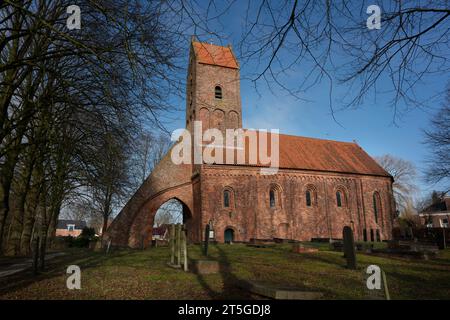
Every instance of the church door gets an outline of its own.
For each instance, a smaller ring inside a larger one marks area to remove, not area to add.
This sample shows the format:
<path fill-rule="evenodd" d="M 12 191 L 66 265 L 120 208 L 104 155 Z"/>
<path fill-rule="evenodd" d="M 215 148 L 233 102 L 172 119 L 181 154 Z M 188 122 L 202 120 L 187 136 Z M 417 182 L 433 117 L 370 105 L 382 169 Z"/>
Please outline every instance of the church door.
<path fill-rule="evenodd" d="M 234 230 L 229 228 L 224 231 L 224 242 L 227 243 L 232 243 L 234 240 Z"/>

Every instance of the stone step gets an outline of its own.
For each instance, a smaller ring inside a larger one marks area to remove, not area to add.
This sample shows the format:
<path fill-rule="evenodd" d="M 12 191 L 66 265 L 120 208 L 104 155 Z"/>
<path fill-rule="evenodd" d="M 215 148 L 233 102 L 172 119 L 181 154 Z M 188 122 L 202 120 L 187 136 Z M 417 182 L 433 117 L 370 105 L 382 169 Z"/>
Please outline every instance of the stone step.
<path fill-rule="evenodd" d="M 303 288 L 299 288 L 286 286 L 281 286 L 275 283 L 268 282 L 262 281 L 243 281 L 238 284 L 242 288 L 256 294 L 274 299 L 281 300 L 315 300 L 319 299 L 324 296 L 322 292 L 304 290 Z"/>

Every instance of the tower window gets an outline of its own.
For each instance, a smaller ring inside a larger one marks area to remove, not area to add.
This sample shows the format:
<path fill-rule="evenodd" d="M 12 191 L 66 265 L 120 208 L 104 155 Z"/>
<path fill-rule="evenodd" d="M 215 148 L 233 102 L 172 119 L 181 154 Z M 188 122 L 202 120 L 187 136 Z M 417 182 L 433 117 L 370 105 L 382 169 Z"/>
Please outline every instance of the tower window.
<path fill-rule="evenodd" d="M 229 206 L 230 208 L 230 192 L 229 190 L 225 190 L 224 193 L 224 207 L 228 208 Z"/>
<path fill-rule="evenodd" d="M 235 208 L 235 199 L 234 192 L 232 188 L 228 186 L 227 186 L 223 189 L 222 193 L 223 197 L 223 201 L 222 204 L 223 208 Z"/>
<path fill-rule="evenodd" d="M 220 86 L 216 86 L 215 89 L 215 98 L 218 99 L 222 99 L 222 88 Z"/>

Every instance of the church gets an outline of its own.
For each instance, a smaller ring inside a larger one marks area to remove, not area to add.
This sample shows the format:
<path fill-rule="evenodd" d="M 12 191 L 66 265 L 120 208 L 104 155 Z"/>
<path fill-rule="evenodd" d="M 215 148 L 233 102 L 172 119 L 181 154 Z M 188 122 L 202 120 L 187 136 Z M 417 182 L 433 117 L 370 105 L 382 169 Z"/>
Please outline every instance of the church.
<path fill-rule="evenodd" d="M 392 188 L 393 178 L 355 142 L 343 142 L 298 136 L 278 134 L 278 170 L 273 174 L 262 174 L 260 163 L 188 163 L 174 164 L 169 151 L 116 217 L 105 235 L 114 246 L 146 247 L 151 244 L 153 223 L 156 212 L 163 204 L 172 199 L 180 201 L 183 208 L 183 220 L 189 241 L 195 243 L 203 242 L 205 226 L 210 224 L 212 240 L 219 242 L 249 242 L 254 239 L 263 240 L 281 239 L 307 241 L 314 239 L 341 239 L 343 226 L 351 226 L 356 241 L 379 241 L 391 239 L 394 215 L 396 211 Z M 202 121 L 202 131 L 213 127 L 221 130 L 242 128 L 242 114 L 239 64 L 230 46 L 219 46 L 192 40 L 190 47 L 186 94 L 186 130 L 193 132 L 194 122 Z"/>

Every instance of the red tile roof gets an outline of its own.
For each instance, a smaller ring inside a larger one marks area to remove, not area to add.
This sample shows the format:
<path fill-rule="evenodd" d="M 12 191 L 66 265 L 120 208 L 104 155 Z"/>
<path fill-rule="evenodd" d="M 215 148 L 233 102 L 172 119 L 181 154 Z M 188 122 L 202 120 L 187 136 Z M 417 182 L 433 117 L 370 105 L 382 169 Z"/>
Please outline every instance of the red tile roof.
<path fill-rule="evenodd" d="M 280 134 L 280 168 L 290 168 L 311 170 L 328 171 L 347 173 L 368 174 L 373 175 L 390 176 L 385 170 L 356 143 L 327 140 L 306 137 L 285 135 Z"/>
<path fill-rule="evenodd" d="M 237 61 L 230 47 L 226 47 L 200 42 L 193 41 L 192 43 L 196 57 L 198 62 L 205 64 L 216 65 L 235 69 L 239 68 Z"/>
<path fill-rule="evenodd" d="M 390 175 L 371 157 L 356 143 L 352 142 L 343 142 L 313 138 L 298 136 L 279 134 L 279 168 L 319 171 L 373 175 L 390 177 Z M 249 156 L 249 145 L 247 142 L 245 146 L 246 161 L 245 165 L 268 167 L 268 165 L 262 165 L 258 157 L 258 164 L 250 163 Z M 268 146 L 268 152 L 265 154 L 271 154 L 270 140 L 270 132 L 267 136 Z M 236 156 L 234 165 L 238 165 Z M 226 149 L 227 151 L 232 149 Z"/>

